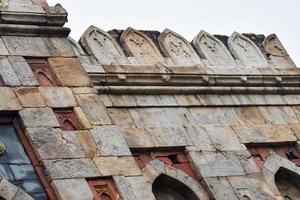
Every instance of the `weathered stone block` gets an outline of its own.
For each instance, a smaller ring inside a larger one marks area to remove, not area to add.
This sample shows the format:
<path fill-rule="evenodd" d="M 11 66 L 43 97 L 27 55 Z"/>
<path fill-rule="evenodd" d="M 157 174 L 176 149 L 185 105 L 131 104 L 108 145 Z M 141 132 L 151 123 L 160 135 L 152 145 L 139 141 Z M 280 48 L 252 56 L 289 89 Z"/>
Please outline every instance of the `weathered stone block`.
<path fill-rule="evenodd" d="M 16 74 L 12 66 L 7 58 L 8 57 L 1 56 L 0 59 L 0 63 L 1 67 L 0 70 L 0 74 L 5 84 L 5 85 L 10 86 L 17 86 L 21 85 L 21 83 Z"/>
<path fill-rule="evenodd" d="M 90 132 L 88 131 L 79 131 L 78 133 L 77 131 L 77 136 L 85 152 L 88 157 L 93 157 L 98 156 L 100 155 L 98 151 L 97 146 Z"/>
<path fill-rule="evenodd" d="M 189 135 L 195 146 L 195 150 L 202 151 L 215 151 L 215 147 L 214 146 L 204 127 L 193 125 L 194 126 L 190 126 L 186 127 L 186 129 Z"/>
<path fill-rule="evenodd" d="M 20 115 L 23 122 L 26 127 L 58 127 L 60 126 L 54 113 L 52 109 L 48 108 L 27 108 L 25 109 L 20 111 L 19 114 Z"/>
<path fill-rule="evenodd" d="M 190 108 L 189 111 L 190 111 L 194 121 L 197 125 L 230 125 L 239 124 L 240 122 L 238 116 L 234 113 L 232 108 Z"/>
<path fill-rule="evenodd" d="M 60 198 L 60 199 L 64 199 L 81 200 L 93 200 L 93 195 L 87 182 L 85 179 L 66 179 L 64 180 L 53 180 L 51 183 L 52 187 L 53 187 Z"/>
<path fill-rule="evenodd" d="M 133 190 L 133 192 L 137 199 L 140 199 L 155 200 L 155 198 L 152 192 L 152 184 L 146 182 L 143 176 L 137 176 L 135 177 L 126 177 L 127 181 L 129 182 L 130 186 Z"/>
<path fill-rule="evenodd" d="M 232 129 L 228 127 L 214 126 L 205 126 L 205 128 L 215 148 L 220 151 L 232 151 L 243 150 L 243 148 L 240 143 L 238 138 L 232 130 Z"/>
<path fill-rule="evenodd" d="M 249 152 L 250 151 L 244 150 L 242 151 L 235 151 L 236 154 L 246 173 L 247 174 L 259 174 L 261 172 L 259 167 L 257 166 L 255 161 Z"/>
<path fill-rule="evenodd" d="M 8 58 L 16 74 L 22 85 L 27 86 L 36 86 L 39 84 L 36 79 L 30 67 L 24 58 L 20 56 L 9 56 Z"/>
<path fill-rule="evenodd" d="M 258 107 L 236 107 L 238 108 L 234 108 L 234 111 L 237 115 L 242 124 L 249 125 L 253 124 L 254 125 L 261 124 L 265 124 L 266 122 L 265 118 L 264 117 L 260 111 Z"/>
<path fill-rule="evenodd" d="M 44 160 L 47 159 L 61 159 L 78 158 L 85 157 L 86 155 L 79 141 L 75 132 L 63 132 L 58 129 L 41 127 L 42 128 L 27 128 L 26 133 L 29 139 L 37 153 L 40 159 Z"/>
<path fill-rule="evenodd" d="M 155 147 L 155 146 L 150 136 L 146 133 L 145 129 L 139 128 L 121 128 L 120 130 L 129 148 L 148 148 Z"/>
<path fill-rule="evenodd" d="M 87 87 L 73 87 L 75 88 L 71 88 L 74 94 L 98 94 L 97 90 L 95 88 Z"/>
<path fill-rule="evenodd" d="M 51 66 L 57 77 L 57 78 L 62 85 L 63 86 L 69 86 L 80 87 L 89 86 L 91 83 L 89 78 L 87 74 L 84 70 L 80 62 L 77 58 L 65 58 L 59 57 L 57 58 L 49 58 L 48 61 L 50 66 Z"/>
<path fill-rule="evenodd" d="M 250 175 L 252 176 L 247 175 L 249 176 L 244 176 L 228 177 L 228 179 L 230 183 L 234 189 L 239 198 L 258 199 L 270 200 L 274 200 L 278 199 L 278 196 L 275 196 L 272 192 L 268 186 L 264 181 L 262 177 L 258 175 L 259 176 Z"/>
<path fill-rule="evenodd" d="M 91 123 L 90 122 L 87 117 L 83 111 L 80 107 L 74 107 L 74 111 L 77 117 L 84 129 L 91 129 L 92 127 Z"/>
<path fill-rule="evenodd" d="M 140 170 L 135 161 L 133 157 L 125 156 L 127 157 L 99 157 L 93 158 L 94 161 L 100 172 L 103 176 L 119 175 L 130 176 L 134 176 L 139 175 L 141 174 Z"/>
<path fill-rule="evenodd" d="M 15 92 L 19 99 L 23 107 L 27 108 L 28 107 L 44 107 L 46 106 L 42 96 L 39 91 L 38 88 L 28 87 L 23 87 L 15 89 Z"/>
<path fill-rule="evenodd" d="M 52 56 L 50 51 L 44 42 L 42 38 L 38 37 L 31 37 L 11 36 L 2 36 L 2 38 L 11 56 L 18 56 L 39 57 L 48 57 Z"/>
<path fill-rule="evenodd" d="M 9 53 L 1 37 L 0 39 L 0 54 L 1 56 L 5 55 L 9 55 Z"/>
<path fill-rule="evenodd" d="M 93 130 L 92 128 L 91 130 L 91 134 L 94 139 L 98 149 L 101 156 L 122 156 L 131 155 L 131 153 L 122 135 L 116 126 L 106 125 L 104 126 L 94 126 Z"/>
<path fill-rule="evenodd" d="M 0 110 L 3 111 L 14 111 L 22 109 L 22 108 L 21 104 L 19 100 L 13 91 L 13 89 L 8 88 L 4 87 L 0 87 Z"/>
<path fill-rule="evenodd" d="M 113 124 L 116 124 L 117 126 L 126 128 L 133 127 L 131 128 L 135 127 L 135 125 L 132 119 L 128 110 L 129 109 L 116 109 L 110 108 L 112 109 L 107 109 L 107 111 L 109 115 L 112 120 Z"/>
<path fill-rule="evenodd" d="M 96 177 L 100 176 L 100 174 L 92 160 L 88 158 L 84 158 L 86 159 L 76 159 L 56 160 L 44 160 L 45 170 L 50 179 L 62 179 L 83 178 Z"/>
<path fill-rule="evenodd" d="M 39 87 L 39 90 L 43 97 L 47 106 L 54 108 L 66 108 L 78 106 L 75 98 L 72 93 L 71 89 L 64 87 Z"/>
<path fill-rule="evenodd" d="M 43 38 L 45 43 L 46 43 L 51 52 L 53 56 L 62 57 L 75 57 L 75 53 L 73 49 L 72 45 L 68 39 L 66 38 L 56 37 L 53 37 L 49 38 Z"/>
<path fill-rule="evenodd" d="M 270 107 L 259 107 L 260 110 L 267 122 L 268 123 L 276 124 L 280 124 L 297 123 L 298 121 L 298 120 L 292 108 L 290 107 L 285 106 L 281 107 L 277 106 L 278 107 L 272 106 Z"/>
<path fill-rule="evenodd" d="M 0 192 L 0 196 L 6 199 L 12 200 L 16 194 L 18 192 L 19 188 L 13 185 L 9 182 L 6 180 L 2 178 L 1 177 L 0 184 L 1 189 Z"/>
<path fill-rule="evenodd" d="M 94 125 L 100 125 L 107 124 L 111 124 L 111 121 L 107 114 L 106 108 L 105 107 L 100 99 L 97 95 L 91 94 L 81 94 L 83 95 L 78 95 L 77 99 L 83 111 L 86 115 L 90 122 Z"/>
<path fill-rule="evenodd" d="M 217 177 L 228 176 L 241 175 L 245 175 L 245 172 L 235 153 L 233 152 L 224 152 L 220 153 L 212 152 L 189 152 L 188 156 L 189 155 L 196 169 L 201 176 L 206 177 Z"/>
<path fill-rule="evenodd" d="M 137 200 L 133 192 L 133 190 L 129 184 L 126 177 L 122 176 L 113 176 L 113 179 L 118 190 L 122 199 L 125 200 Z"/>
<path fill-rule="evenodd" d="M 211 192 L 215 199 L 230 200 L 238 200 L 238 199 L 232 187 L 226 177 L 219 177 L 217 178 L 204 178 L 204 181 L 207 186 Z"/>
<path fill-rule="evenodd" d="M 192 141 L 190 137 L 184 128 L 180 127 L 160 127 L 156 128 L 148 128 L 146 129 L 147 133 L 153 142 L 156 147 L 168 147 L 173 146 L 171 147 L 178 146 L 188 146 L 193 145 Z"/>
<path fill-rule="evenodd" d="M 236 126 L 232 126 L 232 128 L 236 134 L 238 136 L 241 143 L 250 144 L 256 143 L 260 144 L 265 143 L 278 143 L 293 142 L 297 141 L 297 139 L 294 134 L 292 130 L 286 125 L 266 124 L 264 125 L 253 125 L 249 126 L 245 125 Z"/>

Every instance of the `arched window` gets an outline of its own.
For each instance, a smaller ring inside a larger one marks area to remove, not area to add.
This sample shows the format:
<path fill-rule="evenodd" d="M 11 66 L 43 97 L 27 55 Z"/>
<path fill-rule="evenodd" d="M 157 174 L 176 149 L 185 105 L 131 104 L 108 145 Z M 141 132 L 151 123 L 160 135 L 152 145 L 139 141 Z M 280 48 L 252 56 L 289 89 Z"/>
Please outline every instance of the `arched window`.
<path fill-rule="evenodd" d="M 276 185 L 281 194 L 284 198 L 284 200 L 296 200 L 300 199 L 300 176 L 296 174 L 295 173 L 283 168 L 280 168 L 277 173 L 276 172 L 275 179 Z"/>
<path fill-rule="evenodd" d="M 152 189 L 153 193 L 157 200 L 200 200 L 192 190 L 182 183 L 177 180 L 166 175 L 161 175 L 156 178 L 156 179 L 153 184 Z"/>

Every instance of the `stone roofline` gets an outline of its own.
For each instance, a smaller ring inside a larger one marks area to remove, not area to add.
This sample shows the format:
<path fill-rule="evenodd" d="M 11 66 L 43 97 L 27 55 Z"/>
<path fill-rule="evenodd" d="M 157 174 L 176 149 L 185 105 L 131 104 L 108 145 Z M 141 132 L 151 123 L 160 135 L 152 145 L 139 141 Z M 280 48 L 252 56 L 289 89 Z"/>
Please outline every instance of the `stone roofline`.
<path fill-rule="evenodd" d="M 114 30 L 106 32 L 95 26 L 91 26 L 84 33 L 78 43 L 70 38 L 74 51 L 99 91 L 117 93 L 144 93 L 151 94 L 163 92 L 172 94 L 201 92 L 217 94 L 240 93 L 273 93 L 290 94 L 297 93 L 300 82 L 300 72 L 282 44 L 275 34 L 268 36 L 252 34 L 241 34 L 234 32 L 231 36 L 215 35 L 202 31 L 190 42 L 174 31 L 166 29 L 161 33 L 157 31 L 140 31 L 130 28 L 123 30 Z M 63 26 L 67 21 L 68 12 L 59 4 L 50 7 L 44 0 L 25 0 L 21 3 L 16 0 L 9 0 L 7 5 L 0 7 L 1 16 L 0 35 L 5 36 L 50 37 L 68 37 L 70 29 Z"/>

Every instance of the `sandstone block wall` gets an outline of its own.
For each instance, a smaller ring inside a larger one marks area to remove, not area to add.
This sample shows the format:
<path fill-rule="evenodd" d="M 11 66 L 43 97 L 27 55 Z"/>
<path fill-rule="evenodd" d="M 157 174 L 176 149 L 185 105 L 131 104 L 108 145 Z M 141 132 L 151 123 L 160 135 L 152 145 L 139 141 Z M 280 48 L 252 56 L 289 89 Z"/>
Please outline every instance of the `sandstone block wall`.
<path fill-rule="evenodd" d="M 176 199 L 204 199 L 229 200 L 240 199 L 263 200 L 299 199 L 300 151 L 299 147 L 300 135 L 300 72 L 275 34 L 267 37 L 261 35 L 233 33 L 230 37 L 210 34 L 202 30 L 191 43 L 175 32 L 167 29 L 161 33 L 154 31 L 139 31 L 129 27 L 126 31 L 114 30 L 107 32 L 92 26 L 85 32 L 78 43 L 68 37 L 69 29 L 63 27 L 67 14 L 61 6 L 50 7 L 42 0 L 20 2 L 13 0 L 0 9 L 7 15 L 0 15 L 6 23 L 0 24 L 6 27 L 0 34 L 0 125 L 9 124 L 16 129 L 20 140 L 17 144 L 23 147 L 39 180 L 39 188 L 44 189 L 44 196 L 34 196 L 22 184 L 16 185 L 5 176 L 7 171 L 1 172 L 0 197 L 7 199 L 60 199 L 64 200 L 121 199 L 127 200 Z M 0 138 L 4 146 L 9 146 L 11 141 Z M 27 16 L 20 25 L 21 12 Z"/>

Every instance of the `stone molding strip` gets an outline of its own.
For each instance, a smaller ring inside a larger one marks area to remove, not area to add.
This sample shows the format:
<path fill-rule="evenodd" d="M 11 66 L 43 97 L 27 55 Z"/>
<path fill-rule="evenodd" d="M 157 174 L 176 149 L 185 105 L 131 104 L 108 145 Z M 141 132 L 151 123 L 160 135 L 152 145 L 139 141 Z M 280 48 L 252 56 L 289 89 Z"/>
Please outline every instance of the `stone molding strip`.
<path fill-rule="evenodd" d="M 92 73 L 88 75 L 92 78 L 94 85 L 99 86 L 182 86 L 191 87 L 202 86 L 235 87 L 273 87 L 277 88 L 286 87 L 296 87 L 300 86 L 300 75 L 242 75 L 202 74 L 182 74 L 160 73 L 151 73 L 147 74 L 143 73 Z"/>
<path fill-rule="evenodd" d="M 131 87 L 125 86 L 96 86 L 96 88 L 100 94 L 128 95 L 181 95 L 206 94 L 204 95 L 211 94 L 216 94 L 220 95 L 231 94 L 255 94 L 259 95 L 270 94 L 276 94 L 280 95 L 291 94 L 300 94 L 300 87 L 217 87 L 209 86 L 205 87 L 201 86 L 197 87 L 187 87 L 165 86 L 129 86 Z"/>
<path fill-rule="evenodd" d="M 67 37 L 69 34 L 71 30 L 70 29 L 65 27 L 51 26 L 46 26 L 28 25 L 24 25 L 6 24 L 0 24 L 0 35 L 3 36 L 50 36 L 63 37 Z"/>

